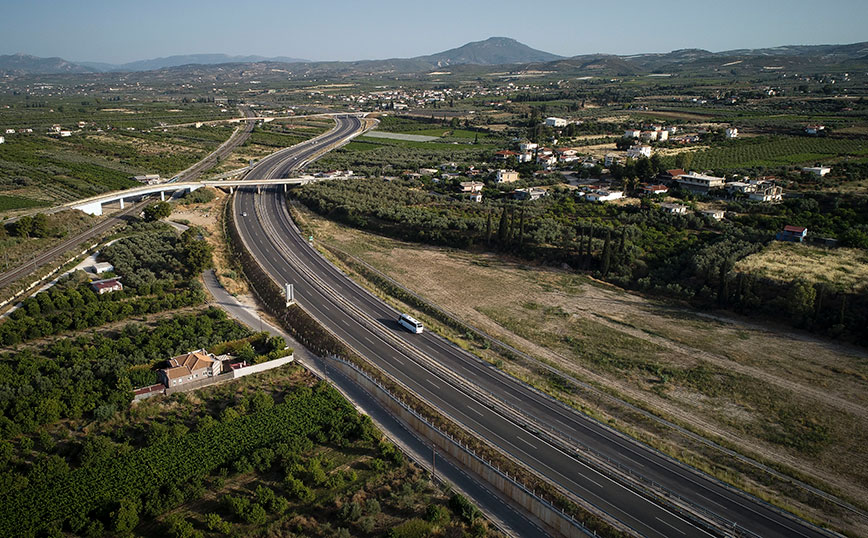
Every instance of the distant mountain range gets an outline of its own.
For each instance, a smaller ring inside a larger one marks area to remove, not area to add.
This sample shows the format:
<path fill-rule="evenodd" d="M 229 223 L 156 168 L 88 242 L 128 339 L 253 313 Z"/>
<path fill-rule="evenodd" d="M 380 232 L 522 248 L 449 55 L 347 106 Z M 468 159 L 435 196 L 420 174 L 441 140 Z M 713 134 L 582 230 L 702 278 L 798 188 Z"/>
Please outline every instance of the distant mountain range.
<path fill-rule="evenodd" d="M 253 55 L 243 56 L 231 56 L 224 54 L 193 54 L 189 55 L 180 55 L 136 61 L 122 64 L 113 64 L 94 62 L 77 62 L 82 66 L 87 67 L 99 72 L 127 72 L 148 71 L 187 65 L 209 65 L 233 63 L 275 62 L 284 63 L 304 63 L 310 60 L 282 56 L 276 57 L 266 57 Z"/>
<path fill-rule="evenodd" d="M 740 69 L 759 70 L 774 68 L 817 68 L 833 64 L 846 68 L 863 69 L 868 63 L 868 42 L 840 45 L 795 45 L 761 49 L 740 49 L 714 53 L 700 49 L 683 49 L 667 53 L 626 55 L 594 54 L 565 57 L 534 49 L 511 38 L 493 37 L 435 54 L 410 58 L 345 62 L 316 62 L 290 57 L 231 56 L 223 54 L 205 54 L 183 55 L 137 61 L 119 65 L 93 62 L 69 62 L 60 58 L 41 58 L 24 54 L 0 55 L 0 73 L 13 75 L 78 73 L 133 72 L 187 69 L 201 72 L 215 69 L 225 71 L 223 66 L 244 65 L 256 72 L 255 65 L 293 64 L 292 71 L 314 74 L 325 73 L 422 73 L 447 68 L 462 71 L 478 71 L 487 66 L 502 66 L 507 70 L 526 69 L 601 76 L 715 71 Z"/>

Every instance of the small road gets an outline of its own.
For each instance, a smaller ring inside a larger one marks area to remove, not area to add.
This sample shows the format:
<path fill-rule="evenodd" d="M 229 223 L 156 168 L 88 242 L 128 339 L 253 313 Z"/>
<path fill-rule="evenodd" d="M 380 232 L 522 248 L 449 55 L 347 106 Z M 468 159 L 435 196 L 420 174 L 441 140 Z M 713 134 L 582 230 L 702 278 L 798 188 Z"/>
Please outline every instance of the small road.
<path fill-rule="evenodd" d="M 194 165 L 175 176 L 172 180 L 174 182 L 192 181 L 204 172 L 217 164 L 220 159 L 233 151 L 237 147 L 248 139 L 255 125 L 255 121 L 252 119 L 246 121 L 244 126 L 235 130 L 230 137 L 213 152 Z M 247 107 L 242 105 L 240 108 L 246 118 L 254 118 L 254 113 Z"/>
<path fill-rule="evenodd" d="M 226 311 L 228 315 L 255 331 L 265 331 L 274 336 L 281 336 L 293 348 L 295 359 L 321 377 L 326 378 L 360 410 L 371 417 L 375 424 L 408 453 L 422 467 L 430 471 L 432 452 L 430 443 L 422 439 L 391 413 L 372 395 L 337 369 L 328 367 L 327 363 L 292 338 L 279 328 L 262 319 L 258 309 L 241 303 L 221 286 L 213 270 L 203 272 L 204 287 L 214 299 L 218 307 Z M 435 472 L 438 478 L 452 484 L 461 492 L 475 501 L 486 514 L 495 519 L 499 528 L 515 536 L 544 536 L 546 532 L 503 498 L 486 483 L 475 478 L 439 453 L 436 457 Z"/>

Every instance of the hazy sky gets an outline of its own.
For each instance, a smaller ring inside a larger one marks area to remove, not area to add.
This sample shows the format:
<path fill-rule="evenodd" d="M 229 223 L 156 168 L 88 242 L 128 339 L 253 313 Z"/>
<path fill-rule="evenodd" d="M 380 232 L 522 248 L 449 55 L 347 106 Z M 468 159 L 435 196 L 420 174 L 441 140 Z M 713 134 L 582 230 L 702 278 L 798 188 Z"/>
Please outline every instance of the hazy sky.
<path fill-rule="evenodd" d="M 512 37 L 532 47 L 566 56 L 598 52 L 621 54 L 668 51 L 681 48 L 702 48 L 714 51 L 796 44 L 848 43 L 868 40 L 868 0 L 600 0 L 500 1 L 476 0 L 438 0 L 422 2 L 411 0 L 283 0 L 226 1 L 222 0 L 90 0 L 82 1 L 0 0 L 0 54 L 22 52 L 39 56 L 57 56 L 74 61 L 100 61 L 116 63 L 177 54 L 209 53 L 278 55 L 320 60 L 374 59 L 429 54 L 493 36 Z"/>

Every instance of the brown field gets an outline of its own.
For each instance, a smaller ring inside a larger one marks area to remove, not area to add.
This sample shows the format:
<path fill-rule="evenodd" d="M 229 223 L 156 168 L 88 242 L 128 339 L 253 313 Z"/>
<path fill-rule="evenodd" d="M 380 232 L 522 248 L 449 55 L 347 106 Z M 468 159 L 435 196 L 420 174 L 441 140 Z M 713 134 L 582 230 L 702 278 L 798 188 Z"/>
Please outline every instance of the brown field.
<path fill-rule="evenodd" d="M 856 292 L 865 289 L 868 284 L 868 257 L 864 250 L 847 248 L 828 248 L 795 243 L 774 242 L 769 247 L 738 262 L 736 270 L 771 278 L 788 281 L 800 278 L 812 283 L 826 283 L 844 289 Z"/>
<path fill-rule="evenodd" d="M 868 352 L 782 329 L 765 326 L 727 314 L 704 313 L 651 300 L 568 271 L 531 265 L 489 254 L 424 247 L 345 228 L 296 207 L 301 223 L 322 243 L 330 244 L 362 259 L 463 320 L 576 377 L 623 397 L 752 457 L 767 462 L 864 506 L 868 493 L 868 467 L 864 447 L 868 437 Z M 717 451 L 695 444 L 606 402 L 603 396 L 568 389 L 526 364 L 512 362 L 466 341 L 459 344 L 496 363 L 508 372 L 677 457 L 804 516 L 862 534 L 868 524 L 813 501 L 795 488 L 768 486 L 755 468 L 735 465 Z M 437 327 L 437 323 L 417 311 L 427 324 Z"/>

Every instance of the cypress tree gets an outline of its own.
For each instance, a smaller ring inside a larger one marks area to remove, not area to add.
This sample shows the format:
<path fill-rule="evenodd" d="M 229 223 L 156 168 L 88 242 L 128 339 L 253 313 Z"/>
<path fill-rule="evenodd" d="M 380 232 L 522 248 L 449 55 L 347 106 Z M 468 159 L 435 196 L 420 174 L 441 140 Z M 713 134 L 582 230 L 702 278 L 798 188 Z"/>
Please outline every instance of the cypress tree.
<path fill-rule="evenodd" d="M 501 215 L 499 224 L 498 233 L 498 241 L 501 245 L 505 244 L 507 238 L 508 230 L 508 218 L 507 209 L 508 208 L 504 207 Z"/>
<path fill-rule="evenodd" d="M 488 211 L 486 229 L 486 242 L 490 247 L 492 235 L 492 214 L 490 208 Z"/>
<path fill-rule="evenodd" d="M 608 275 L 610 269 L 611 259 L 611 230 L 607 228 L 606 232 L 603 249 L 601 263 L 601 273 L 604 277 Z"/>

